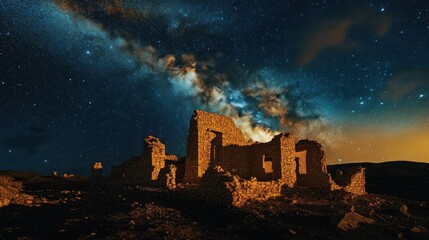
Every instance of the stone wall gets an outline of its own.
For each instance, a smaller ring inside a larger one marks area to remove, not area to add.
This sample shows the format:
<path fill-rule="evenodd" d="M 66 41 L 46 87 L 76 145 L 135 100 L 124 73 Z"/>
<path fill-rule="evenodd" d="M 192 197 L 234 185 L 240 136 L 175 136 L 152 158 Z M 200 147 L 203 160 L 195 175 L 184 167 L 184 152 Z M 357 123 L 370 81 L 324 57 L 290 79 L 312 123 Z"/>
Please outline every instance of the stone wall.
<path fill-rule="evenodd" d="M 143 153 L 142 155 L 143 159 L 142 165 L 143 163 L 143 173 L 140 173 L 143 175 L 150 172 L 150 181 L 157 181 L 160 170 L 165 166 L 166 153 L 165 155 L 165 145 L 157 138 L 149 135 L 146 139 L 145 137 Z"/>
<path fill-rule="evenodd" d="M 295 152 L 295 158 L 297 166 L 297 169 L 296 172 L 298 176 L 300 174 L 303 175 L 307 174 L 306 157 L 306 151 L 297 151 L 299 152 Z"/>
<path fill-rule="evenodd" d="M 190 123 L 188 137 L 187 154 L 185 162 L 185 171 L 184 182 L 193 183 L 198 182 L 201 177 L 209 166 L 219 165 L 224 169 L 243 178 L 248 180 L 255 176 L 259 180 L 275 180 L 280 179 L 290 187 L 293 187 L 296 181 L 295 142 L 294 136 L 284 133 L 277 135 L 272 141 L 265 143 L 254 143 L 246 140 L 241 132 L 235 125 L 231 118 L 217 114 L 200 111 L 195 111 Z"/>
<path fill-rule="evenodd" d="M 173 155 L 165 155 L 165 145 L 157 138 L 152 136 L 148 136 L 144 142 L 143 152 L 141 156 L 136 156 L 118 166 L 113 166 L 111 172 L 111 177 L 114 179 L 119 179 L 126 183 L 150 184 L 158 180 L 160 171 L 165 167 L 166 157 L 168 160 L 166 161 L 174 161 L 178 158 Z"/>
<path fill-rule="evenodd" d="M 220 147 L 230 145 L 245 145 L 249 144 L 245 139 L 241 132 L 229 117 L 212 113 L 196 110 L 193 115 L 190 121 L 190 125 L 188 133 L 187 150 L 184 181 L 187 182 L 198 182 L 206 170 L 209 166 L 211 161 L 215 161 L 222 158 L 222 151 Z"/>
<path fill-rule="evenodd" d="M 297 184 L 298 186 L 307 187 L 322 188 L 331 189 L 330 176 L 327 171 L 327 161 L 323 150 L 321 144 L 315 141 L 307 140 L 300 140 L 296 145 L 296 152 L 300 152 L 305 151 L 306 163 L 306 174 L 298 174 Z M 300 168 L 298 165 L 298 169 Z"/>
<path fill-rule="evenodd" d="M 166 158 L 165 163 L 166 167 L 167 166 L 171 164 L 175 166 L 176 168 L 176 182 L 182 182 L 183 180 L 185 169 L 185 167 L 184 158 L 183 158 L 176 161 L 167 160 Z"/>
<path fill-rule="evenodd" d="M 342 189 L 346 191 L 357 195 L 361 195 L 366 193 L 366 189 L 365 184 L 366 184 L 365 175 L 365 168 L 361 167 L 357 167 L 359 168 L 353 169 L 351 170 L 346 173 L 343 172 L 338 170 L 336 174 L 334 179 L 336 184 Z"/>
<path fill-rule="evenodd" d="M 280 162 L 281 160 L 279 152 L 280 150 L 280 143 L 277 141 L 273 141 L 266 143 L 255 143 L 251 145 L 239 146 L 241 145 L 231 145 L 222 147 L 223 158 L 213 164 L 220 165 L 223 169 L 244 179 L 250 180 L 251 177 L 255 177 L 259 180 L 266 180 L 279 179 L 281 174 Z M 272 171 L 267 172 L 264 167 L 269 164 Z"/>
<path fill-rule="evenodd" d="M 276 181 L 257 181 L 255 177 L 250 180 L 245 180 L 224 170 L 219 166 L 214 167 L 210 167 L 205 173 L 202 178 L 202 180 L 197 191 L 201 199 L 212 205 L 230 206 L 241 207 L 247 202 L 252 200 L 257 201 L 264 201 L 270 198 L 280 196 L 282 184 L 280 180 Z"/>
<path fill-rule="evenodd" d="M 177 169 L 175 165 L 171 164 L 168 164 L 170 165 L 167 165 L 159 172 L 159 176 L 157 180 L 157 185 L 160 187 L 164 187 L 168 189 L 175 189 L 176 187 L 176 171 Z"/>
<path fill-rule="evenodd" d="M 294 187 L 296 183 L 297 178 L 296 173 L 295 148 L 295 138 L 291 134 L 287 133 L 281 133 L 274 138 L 274 141 L 280 141 L 280 154 L 279 152 L 281 158 L 280 163 L 281 173 L 280 178 L 285 185 L 289 187 Z M 275 166 L 272 167 L 275 168 Z"/>
<path fill-rule="evenodd" d="M 213 201 L 217 204 L 240 206 L 249 200 L 262 200 L 279 195 L 282 187 L 292 188 L 296 186 L 307 188 L 317 188 L 321 190 L 337 190 L 341 189 L 356 194 L 365 194 L 365 176 L 364 169 L 339 177 L 337 184 L 327 172 L 327 161 L 321 145 L 317 141 L 303 140 L 297 141 L 290 133 L 281 133 L 277 135 L 269 142 L 264 143 L 254 142 L 246 140 L 231 118 L 216 114 L 196 110 L 190 122 L 187 146 L 187 155 L 184 161 L 180 161 L 175 155 L 166 154 L 165 145 L 157 138 L 150 136 L 145 139 L 142 155 L 135 157 L 119 166 L 112 167 L 111 176 L 127 183 L 163 186 L 171 189 L 175 188 L 177 182 L 194 183 L 202 181 L 198 190 L 206 201 Z"/>

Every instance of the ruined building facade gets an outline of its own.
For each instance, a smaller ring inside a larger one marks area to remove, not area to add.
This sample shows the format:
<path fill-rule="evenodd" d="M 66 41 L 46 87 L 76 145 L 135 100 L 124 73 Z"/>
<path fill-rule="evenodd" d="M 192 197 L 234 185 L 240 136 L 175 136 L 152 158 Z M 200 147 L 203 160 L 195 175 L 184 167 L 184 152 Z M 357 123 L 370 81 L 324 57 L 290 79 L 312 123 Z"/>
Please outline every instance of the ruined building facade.
<path fill-rule="evenodd" d="M 111 177 L 115 179 L 121 179 L 129 183 L 152 184 L 157 184 L 170 187 L 175 187 L 175 179 L 174 182 L 167 176 L 176 176 L 176 166 L 174 166 L 178 161 L 178 156 L 166 154 L 165 145 L 157 137 L 150 136 L 145 139 L 142 155 L 134 157 L 128 161 L 119 166 L 113 166 L 111 172 Z"/>
<path fill-rule="evenodd" d="M 327 160 L 320 143 L 309 140 L 297 140 L 290 133 L 281 133 L 275 136 L 270 142 L 262 143 L 249 141 L 245 139 L 242 133 L 236 126 L 231 118 L 217 114 L 200 111 L 195 111 L 190 123 L 188 139 L 184 181 L 196 183 L 200 181 L 204 174 L 210 166 L 220 166 L 223 170 L 247 180 L 255 178 L 259 181 L 267 181 L 278 180 L 284 185 L 291 187 L 298 186 L 331 189 L 337 188 L 327 170 Z"/>
<path fill-rule="evenodd" d="M 317 188 L 327 190 L 343 189 L 356 194 L 365 194 L 365 176 L 363 170 L 349 176 L 342 176 L 341 185 L 335 184 L 327 170 L 327 160 L 321 145 L 317 141 L 305 140 L 298 140 L 289 133 L 281 133 L 275 136 L 270 142 L 262 143 L 246 140 L 243 134 L 236 126 L 231 118 L 222 115 L 196 110 L 190 121 L 187 143 L 187 152 L 184 161 L 179 161 L 177 156 L 165 154 L 165 145 L 157 138 L 151 136 L 145 139 L 143 154 L 128 161 L 119 166 L 112 168 L 112 177 L 121 178 L 140 183 L 161 183 L 170 187 L 176 184 L 176 170 L 184 172 L 183 183 L 199 183 L 205 186 L 205 190 L 209 190 L 212 185 L 207 176 L 214 174 L 204 174 L 210 169 L 215 169 L 219 174 L 235 176 L 234 181 L 240 186 L 246 186 L 247 192 L 253 186 L 259 186 L 251 191 L 254 196 L 278 195 L 281 187 L 287 187 L 291 188 L 298 187 Z M 258 190 L 263 188 L 276 189 L 274 194 L 262 193 L 258 195 Z M 174 168 L 166 167 L 174 164 Z M 242 193 L 244 187 L 239 187 Z"/>
<path fill-rule="evenodd" d="M 264 143 L 257 143 L 245 140 L 243 134 L 236 126 L 231 118 L 213 113 L 209 113 L 202 111 L 195 111 L 190 123 L 188 138 L 187 150 L 184 181 L 195 183 L 199 181 L 209 166 L 220 166 L 225 170 L 246 179 L 256 177 L 258 180 L 265 181 L 281 179 L 288 186 L 293 187 L 296 181 L 295 140 L 293 136 L 286 133 L 282 133 L 274 137 L 270 142 Z"/>

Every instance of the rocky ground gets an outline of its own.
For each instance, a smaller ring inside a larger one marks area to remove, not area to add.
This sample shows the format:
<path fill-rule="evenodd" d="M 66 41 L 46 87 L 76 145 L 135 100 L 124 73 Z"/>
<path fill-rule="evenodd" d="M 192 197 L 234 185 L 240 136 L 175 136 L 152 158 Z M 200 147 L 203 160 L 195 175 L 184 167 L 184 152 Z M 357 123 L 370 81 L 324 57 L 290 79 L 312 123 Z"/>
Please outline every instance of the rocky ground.
<path fill-rule="evenodd" d="M 197 201 L 191 202 L 182 200 L 177 192 L 171 192 L 153 188 L 133 187 L 112 189 L 88 189 L 84 190 L 36 189 L 26 191 L 27 196 L 32 196 L 32 201 L 16 203 L 0 209 L 0 239 L 203 239 L 266 239 L 270 238 L 297 239 L 429 239 L 429 203 L 424 201 L 405 200 L 393 197 L 371 194 L 353 198 L 341 193 L 322 196 L 317 193 L 301 191 L 290 192 L 285 196 L 262 202 L 252 202 L 239 209 L 224 207 L 212 207 Z"/>
<path fill-rule="evenodd" d="M 429 239 L 429 164 L 406 162 L 391 162 L 378 164 L 367 164 L 367 191 L 371 194 L 355 197 L 339 192 L 322 194 L 304 189 L 283 192 L 283 196 L 263 202 L 251 202 L 240 208 L 224 207 L 213 207 L 202 202 L 184 197 L 189 190 L 179 188 L 173 191 L 135 186 L 125 187 L 105 182 L 103 188 L 98 185 L 91 185 L 89 179 L 84 177 L 73 177 L 69 178 L 41 176 L 36 174 L 17 172 L 0 172 L 0 175 L 6 175 L 24 183 L 22 192 L 20 184 L 10 183 L 10 179 L 0 180 L 0 205 L 9 205 L 0 207 L 0 239 L 349 239 Z M 349 166 L 343 164 L 338 166 L 330 166 L 330 172 L 345 168 Z"/>

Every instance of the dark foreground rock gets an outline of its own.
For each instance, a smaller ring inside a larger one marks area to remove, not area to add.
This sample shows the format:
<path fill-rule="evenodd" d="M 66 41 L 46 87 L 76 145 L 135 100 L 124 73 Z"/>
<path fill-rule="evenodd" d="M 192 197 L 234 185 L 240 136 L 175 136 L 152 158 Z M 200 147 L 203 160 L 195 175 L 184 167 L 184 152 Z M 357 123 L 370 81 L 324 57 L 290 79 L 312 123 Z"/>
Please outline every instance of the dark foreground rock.
<path fill-rule="evenodd" d="M 338 228 L 342 230 L 344 230 L 357 229 L 359 226 L 359 224 L 371 224 L 375 221 L 373 219 L 365 217 L 352 211 L 345 214 L 344 215 L 344 216 L 337 225 Z"/>
<path fill-rule="evenodd" d="M 52 189 L 32 190 L 25 193 L 37 199 L 46 199 L 46 203 L 37 203 L 22 205 L 12 204 L 6 207 L 0 208 L 0 239 L 270 239 L 399 239 L 428 239 L 429 216 L 429 202 L 405 200 L 392 197 L 370 194 L 357 197 L 341 194 L 330 194 L 324 195 L 314 192 L 287 192 L 282 196 L 262 202 L 250 202 L 240 208 L 224 207 L 213 207 L 204 203 L 183 198 L 184 194 L 180 188 L 171 191 L 154 188 L 136 187 L 120 187 L 105 189 L 69 190 Z M 405 215 L 403 205 L 408 206 Z"/>

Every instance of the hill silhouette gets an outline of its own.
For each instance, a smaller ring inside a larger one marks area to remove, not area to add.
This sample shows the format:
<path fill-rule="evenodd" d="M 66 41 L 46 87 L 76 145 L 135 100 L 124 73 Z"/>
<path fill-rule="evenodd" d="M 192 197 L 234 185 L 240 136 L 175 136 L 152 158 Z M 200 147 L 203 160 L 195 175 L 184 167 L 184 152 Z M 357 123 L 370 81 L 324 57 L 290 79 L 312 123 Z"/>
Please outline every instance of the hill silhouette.
<path fill-rule="evenodd" d="M 393 162 L 373 163 L 356 163 L 332 165 L 328 165 L 328 170 L 333 176 L 337 170 L 345 171 L 357 166 L 362 166 L 366 168 L 366 188 L 368 193 L 388 195 L 406 199 L 429 201 L 429 164 L 427 163 L 414 162 L 410 161 L 391 161 Z"/>

